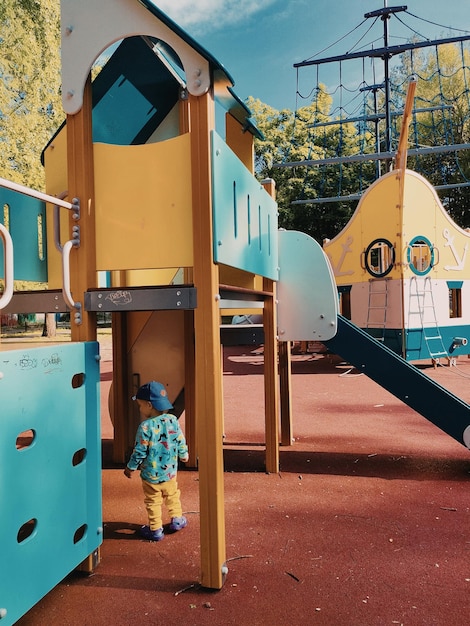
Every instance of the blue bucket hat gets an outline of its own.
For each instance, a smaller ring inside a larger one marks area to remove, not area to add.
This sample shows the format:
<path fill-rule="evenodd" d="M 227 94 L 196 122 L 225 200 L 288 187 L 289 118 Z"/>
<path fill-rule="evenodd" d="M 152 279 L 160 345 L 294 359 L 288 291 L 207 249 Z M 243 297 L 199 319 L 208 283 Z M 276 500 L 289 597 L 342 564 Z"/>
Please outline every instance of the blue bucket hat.
<path fill-rule="evenodd" d="M 141 386 L 138 390 L 135 396 L 132 397 L 133 400 L 140 399 L 150 402 L 155 409 L 162 411 L 173 408 L 173 407 L 168 398 L 165 386 L 161 382 L 152 381 Z"/>

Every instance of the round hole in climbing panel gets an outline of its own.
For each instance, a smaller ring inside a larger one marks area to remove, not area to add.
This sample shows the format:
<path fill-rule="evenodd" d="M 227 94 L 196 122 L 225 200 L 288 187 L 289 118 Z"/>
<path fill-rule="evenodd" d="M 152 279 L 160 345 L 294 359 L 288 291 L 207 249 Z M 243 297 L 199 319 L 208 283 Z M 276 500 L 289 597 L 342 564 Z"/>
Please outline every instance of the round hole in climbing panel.
<path fill-rule="evenodd" d="M 18 531 L 17 536 L 17 542 L 22 543 L 32 536 L 33 536 L 37 527 L 37 518 L 32 518 L 26 522 L 22 525 Z"/>
<path fill-rule="evenodd" d="M 28 429 L 19 433 L 16 439 L 16 448 L 19 450 L 23 450 L 29 448 L 33 443 L 35 439 L 36 435 L 35 431 L 32 429 Z"/>
<path fill-rule="evenodd" d="M 72 387 L 75 389 L 79 388 L 84 385 L 85 379 L 85 374 L 83 373 L 76 373 L 72 378 Z"/>
<path fill-rule="evenodd" d="M 72 460 L 72 464 L 74 467 L 77 466 L 83 462 L 86 456 L 86 450 L 85 448 L 81 448 L 74 453 Z"/>

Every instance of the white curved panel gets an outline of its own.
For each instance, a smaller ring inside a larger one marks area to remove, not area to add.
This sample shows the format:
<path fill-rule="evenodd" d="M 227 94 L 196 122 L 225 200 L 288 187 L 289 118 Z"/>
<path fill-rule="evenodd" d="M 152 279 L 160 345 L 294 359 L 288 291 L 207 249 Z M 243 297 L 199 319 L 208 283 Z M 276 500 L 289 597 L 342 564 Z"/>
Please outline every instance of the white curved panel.
<path fill-rule="evenodd" d="M 325 341 L 335 336 L 337 328 L 338 298 L 334 276 L 328 259 L 322 248 L 313 238 L 301 232 L 280 230 L 278 234 L 279 250 L 279 279 L 277 291 L 278 303 L 278 333 L 280 341 Z"/>
<path fill-rule="evenodd" d="M 185 41 L 136 0 L 61 0 L 62 84 L 62 99 L 64 111 L 68 114 L 75 114 L 81 109 L 83 101 L 83 91 L 85 83 L 94 62 L 104 50 L 114 43 L 129 36 L 145 35 L 155 37 L 162 40 L 174 49 L 183 64 L 186 75 L 188 91 L 193 95 L 202 95 L 209 90 L 211 82 L 210 78 L 209 63 Z"/>

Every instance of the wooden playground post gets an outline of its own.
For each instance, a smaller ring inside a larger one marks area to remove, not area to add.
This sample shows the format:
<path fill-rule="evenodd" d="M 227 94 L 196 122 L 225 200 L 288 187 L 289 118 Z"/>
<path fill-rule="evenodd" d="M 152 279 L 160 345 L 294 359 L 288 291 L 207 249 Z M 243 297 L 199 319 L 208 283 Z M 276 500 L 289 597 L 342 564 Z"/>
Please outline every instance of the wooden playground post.
<path fill-rule="evenodd" d="M 74 318 L 75 311 L 71 311 L 71 341 L 97 341 L 96 313 L 85 313 L 84 306 L 84 294 L 91 287 L 96 287 L 96 254 L 94 196 L 94 170 L 92 128 L 92 93 L 91 76 L 89 76 L 85 85 L 83 97 L 83 107 L 74 115 L 67 115 L 67 168 L 69 197 L 80 199 L 80 220 L 75 220 L 72 215 L 69 220 L 71 227 L 78 226 L 80 230 L 80 245 L 71 250 L 70 265 L 70 283 L 72 296 L 76 302 L 80 302 L 81 323 L 77 324 Z M 77 569 L 91 573 L 100 561 L 100 552 L 98 548 L 94 553 L 90 554 Z"/>
<path fill-rule="evenodd" d="M 292 385 L 291 366 L 291 341 L 282 341 L 278 343 L 279 361 L 280 393 L 281 440 L 281 445 L 288 446 L 292 444 L 293 435 L 292 412 L 292 396 L 291 389 Z"/>
<path fill-rule="evenodd" d="M 189 451 L 189 460 L 187 464 L 188 467 L 196 468 L 198 456 L 196 432 L 195 377 L 195 360 L 194 315 L 193 311 L 184 311 L 184 345 L 185 355 L 184 359 L 185 367 L 185 382 L 184 391 L 185 413 L 185 435 Z M 179 129 L 181 135 L 190 131 L 190 110 L 189 101 L 187 94 L 183 98 L 180 92 L 179 109 Z M 184 273 L 184 282 L 189 284 L 194 282 L 192 268 L 185 268 Z"/>
<path fill-rule="evenodd" d="M 210 133 L 215 127 L 215 116 L 213 94 L 209 92 L 202 96 L 190 96 L 191 153 L 192 169 L 194 262 L 194 284 L 197 289 L 198 302 L 194 318 L 195 336 L 195 410 L 197 429 L 197 445 L 199 466 L 200 531 L 201 548 L 201 584 L 208 588 L 220 589 L 224 581 L 223 566 L 225 562 L 225 526 L 224 507 L 222 383 L 220 339 L 219 284 L 218 268 L 213 259 L 213 234 L 211 188 L 211 164 Z"/>
<path fill-rule="evenodd" d="M 75 301 L 81 303 L 81 324 L 75 323 L 74 316 L 75 311 L 71 311 L 71 335 L 72 341 L 95 341 L 97 336 L 96 331 L 96 313 L 86 313 L 84 309 L 84 294 L 88 289 L 96 286 L 95 202 L 94 193 L 94 170 L 92 128 L 92 94 L 91 79 L 89 75 L 84 90 L 82 108 L 74 115 L 67 114 L 67 167 L 69 196 L 72 200 L 76 196 L 80 201 L 80 219 L 75 221 L 71 215 L 70 220 L 71 227 L 78 226 L 80 230 L 80 245 L 72 249 L 70 257 L 70 276 L 71 291 Z"/>
<path fill-rule="evenodd" d="M 271 473 L 279 473 L 279 400 L 277 343 L 276 282 L 264 277 L 263 282 L 263 290 L 272 293 L 265 301 L 263 314 L 264 334 L 264 362 L 265 396 L 265 422 L 266 444 L 266 472 Z M 271 178 L 262 182 L 263 186 L 270 196 L 275 198 L 275 184 Z"/>

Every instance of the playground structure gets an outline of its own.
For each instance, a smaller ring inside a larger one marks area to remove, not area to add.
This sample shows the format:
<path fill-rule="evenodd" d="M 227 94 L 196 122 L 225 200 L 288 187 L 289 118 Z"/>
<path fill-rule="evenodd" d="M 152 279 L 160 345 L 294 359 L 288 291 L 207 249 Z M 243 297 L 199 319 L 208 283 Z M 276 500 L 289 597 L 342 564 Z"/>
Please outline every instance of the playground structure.
<path fill-rule="evenodd" d="M 470 318 L 470 270 L 466 259 L 470 241 L 470 234 L 455 224 L 444 209 L 433 187 L 420 175 L 406 168 L 408 127 L 416 85 L 414 80 L 409 88 L 400 143 L 393 170 L 383 175 L 365 192 L 348 224 L 335 238 L 323 244 L 333 267 L 340 297 L 340 308 L 344 316 L 408 361 L 431 359 L 436 363 L 443 359 L 453 362 L 456 356 L 469 354 Z"/>
<path fill-rule="evenodd" d="M 18 471 L 2 474 L 2 495 L 12 521 L 2 527 L 2 552 L 12 555 L 7 568 L 15 570 L 9 589 L 2 588 L 0 603 L 2 623 L 13 623 L 76 566 L 91 571 L 98 562 L 101 529 L 98 381 L 97 312 L 113 312 L 113 381 L 110 407 L 114 425 L 114 461 L 124 462 L 133 442 L 138 416 L 130 398 L 143 380 L 162 379 L 175 406 L 184 407 L 186 434 L 190 450 L 189 466 L 198 467 L 201 529 L 201 585 L 220 589 L 226 576 L 222 446 L 223 422 L 220 323 L 223 313 L 247 308 L 263 314 L 265 387 L 266 471 L 279 471 L 279 412 L 284 413 L 282 437 L 290 442 L 288 406 L 280 409 L 276 331 L 278 311 L 285 340 L 292 338 L 300 318 L 305 338 L 329 339 L 336 330 L 336 291 L 327 259 L 319 245 L 302 233 L 278 233 L 273 182 L 259 183 L 253 175 L 253 135 L 259 135 L 244 104 L 232 92 L 233 81 L 221 65 L 150 2 L 130 0 L 80 3 L 61 1 L 63 105 L 67 120 L 42 153 L 46 176 L 46 194 L 1 180 L 4 291 L 0 303 L 1 313 L 33 311 L 38 313 L 71 311 L 71 345 L 11 350 L 2 345 L 2 405 L 10 419 L 8 445 L 14 432 L 17 444 L 4 458 Z M 305 261 L 304 279 L 317 272 L 328 295 L 305 314 L 301 313 L 298 274 L 289 262 L 295 248 L 300 266 Z M 51 452 L 59 443 L 50 433 L 59 423 L 60 446 L 67 450 L 76 490 L 81 491 L 70 520 L 60 513 L 66 504 L 64 475 Z M 35 500 L 21 496 L 33 462 L 37 476 L 45 477 L 37 490 L 42 505 L 35 508 Z M 13 280 L 47 281 L 48 290 L 14 293 Z M 92 84 L 90 75 L 93 63 L 107 48 L 118 45 Z M 35 576 L 38 559 L 60 550 L 40 584 Z M 286 308 L 276 304 L 281 246 L 286 268 L 278 287 L 290 296 Z M 61 525 L 63 543 L 43 531 L 49 525 L 51 531 Z M 28 570 L 31 593 L 20 593 Z M 74 414 L 66 410 L 73 394 Z M 220 109 L 225 112 L 223 128 L 219 125 Z M 14 374 L 18 379 L 6 389 Z"/>
<path fill-rule="evenodd" d="M 23 562 L 11 556 L 16 569 L 11 588 L 0 601 L 6 623 L 12 623 L 73 568 L 81 564 L 90 571 L 97 563 L 101 541 L 99 425 L 96 312 L 113 312 L 113 382 L 110 406 L 114 424 L 114 461 L 124 462 L 132 444 L 138 417 L 130 398 L 142 381 L 153 378 L 164 381 L 174 406 L 184 407 L 191 466 L 199 471 L 201 585 L 220 590 L 226 575 L 223 469 L 223 405 L 220 336 L 221 317 L 243 309 L 263 314 L 266 472 L 279 471 L 279 443 L 290 444 L 292 433 L 289 380 L 289 340 L 317 340 L 329 344 L 338 354 L 369 359 L 378 371 L 390 354 L 387 348 L 337 316 L 337 293 L 331 268 L 321 247 L 304 234 L 277 230 L 277 211 L 272 180 L 260 184 L 253 175 L 253 137 L 259 134 L 248 111 L 232 91 L 232 80 L 223 67 L 150 2 L 131 0 L 92 2 L 62 1 L 63 104 L 67 121 L 43 151 L 47 191 L 41 198 L 26 189 L 2 183 L 0 195 L 9 212 L 9 230 L 3 225 L 5 288 L 0 306 L 3 312 L 71 312 L 71 346 L 3 351 L 2 384 L 26 371 L 6 393 L 4 384 L 0 389 L 15 437 L 27 432 L 26 444 L 4 458 L 14 458 L 19 470 L 3 477 L 2 488 L 12 520 L 10 528 L 1 527 L 6 554 L 14 549 L 23 555 Z M 19 596 L 19 581 L 28 567 L 33 577 L 39 554 L 56 552 L 55 537 L 43 537 L 45 509 L 52 511 L 52 526 L 65 504 L 63 475 L 56 470 L 39 509 L 21 498 L 21 488 L 31 471 L 25 460 L 45 445 L 41 455 L 49 477 L 52 473 L 50 455 L 57 441 L 42 434 L 44 410 L 51 421 L 46 434 L 66 419 L 83 426 L 59 433 L 71 459 L 72 474 L 84 496 L 72 521 L 59 519 L 66 537 L 48 579 L 35 586 L 28 597 Z M 383 387 L 401 381 L 393 392 L 425 415 L 429 408 L 407 394 L 406 367 L 413 367 L 396 356 Z M 446 425 L 432 415 L 433 422 L 468 447 L 468 406 L 455 398 L 460 412 Z M 33 275 L 48 283 L 48 291 L 14 293 L 11 279 L 33 280 Z M 120 43 L 92 84 L 90 73 L 94 60 L 116 41 Z M 449 400 L 450 394 L 418 372 L 421 387 L 434 390 L 433 404 Z M 27 405 L 25 389 L 38 391 L 38 399 Z M 71 393 L 77 416 L 66 414 Z M 33 228 L 17 232 L 33 216 Z M 19 240 L 25 248 L 21 263 L 18 258 Z M 219 108 L 225 112 L 223 129 L 219 124 Z M 17 423 L 18 413 L 32 418 Z"/>

